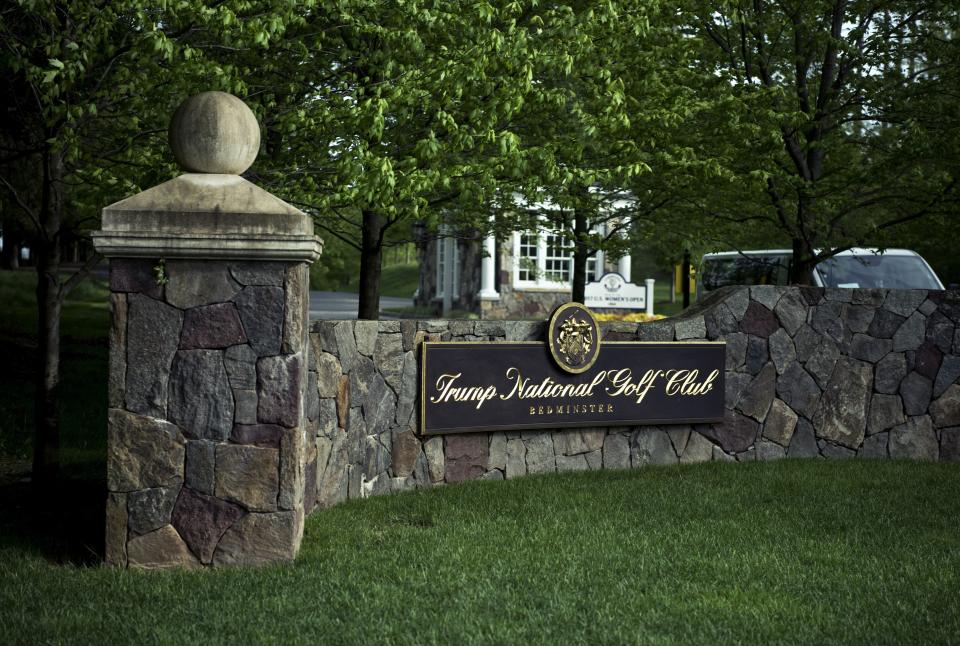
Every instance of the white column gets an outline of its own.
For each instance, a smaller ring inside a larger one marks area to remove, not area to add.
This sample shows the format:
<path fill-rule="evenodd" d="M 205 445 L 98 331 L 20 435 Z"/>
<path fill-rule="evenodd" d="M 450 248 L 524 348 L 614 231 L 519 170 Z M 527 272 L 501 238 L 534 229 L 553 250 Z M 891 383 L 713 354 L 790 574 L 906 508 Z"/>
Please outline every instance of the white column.
<path fill-rule="evenodd" d="M 535 279 L 538 285 L 545 280 L 546 255 L 547 247 L 546 242 L 547 232 L 537 229 L 537 244 L 538 248 L 536 276 Z"/>
<path fill-rule="evenodd" d="M 654 289 L 655 279 L 645 279 L 646 290 L 645 307 L 645 313 L 648 315 L 654 315 Z"/>
<path fill-rule="evenodd" d="M 481 300 L 499 300 L 499 294 L 495 288 L 495 240 L 492 235 L 485 238 L 483 244 L 483 256 L 481 262 L 481 289 L 479 296 Z"/>
<path fill-rule="evenodd" d="M 453 236 L 445 236 L 441 239 L 440 243 L 444 245 L 443 249 L 444 259 L 442 276 L 443 286 L 442 315 L 448 317 L 452 308 L 452 303 L 454 287 L 454 248 L 455 240 Z"/>
<path fill-rule="evenodd" d="M 619 258 L 618 262 L 617 271 L 622 275 L 626 282 L 631 282 L 631 255 L 624 255 Z"/>

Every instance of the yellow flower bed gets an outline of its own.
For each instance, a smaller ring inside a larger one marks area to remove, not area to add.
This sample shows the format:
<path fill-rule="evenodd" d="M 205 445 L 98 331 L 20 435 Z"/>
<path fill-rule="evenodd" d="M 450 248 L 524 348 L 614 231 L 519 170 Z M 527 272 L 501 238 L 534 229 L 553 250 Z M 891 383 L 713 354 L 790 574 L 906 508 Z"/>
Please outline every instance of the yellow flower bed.
<path fill-rule="evenodd" d="M 639 322 L 647 322 L 666 318 L 662 315 L 650 315 L 640 312 L 630 312 L 625 314 L 598 313 L 594 315 L 598 321 L 616 321 Z"/>

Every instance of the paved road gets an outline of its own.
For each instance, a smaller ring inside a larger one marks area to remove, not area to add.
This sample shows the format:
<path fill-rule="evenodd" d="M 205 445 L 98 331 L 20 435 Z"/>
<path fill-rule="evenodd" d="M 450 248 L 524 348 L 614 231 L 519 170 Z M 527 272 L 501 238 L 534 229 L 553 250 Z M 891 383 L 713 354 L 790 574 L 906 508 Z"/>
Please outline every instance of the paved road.
<path fill-rule="evenodd" d="M 325 319 L 340 320 L 357 318 L 358 294 L 350 293 L 319 291 L 310 291 L 310 319 Z M 412 305 L 412 298 L 380 297 L 381 318 L 386 319 L 397 318 L 381 312 L 385 308 L 407 307 Z M 98 278 L 107 279 L 109 274 L 109 265 L 102 261 L 92 272 Z M 65 265 L 64 268 L 74 271 L 79 268 L 79 265 Z M 32 268 L 23 270 L 32 272 Z"/>
<path fill-rule="evenodd" d="M 310 319 L 357 319 L 358 295 L 351 293 L 310 291 Z M 380 301 L 381 313 L 384 308 L 407 307 L 412 306 L 412 299 L 381 296 Z M 381 318 L 395 318 L 387 314 L 381 314 Z"/>

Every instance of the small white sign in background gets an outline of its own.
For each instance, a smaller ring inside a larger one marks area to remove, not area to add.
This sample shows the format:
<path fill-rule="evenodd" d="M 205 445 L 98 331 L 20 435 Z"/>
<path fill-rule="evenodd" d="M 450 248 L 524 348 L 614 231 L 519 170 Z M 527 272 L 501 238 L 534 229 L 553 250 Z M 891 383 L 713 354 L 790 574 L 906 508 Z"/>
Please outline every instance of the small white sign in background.
<path fill-rule="evenodd" d="M 585 305 L 590 308 L 604 308 L 637 309 L 642 310 L 646 309 L 646 288 L 626 281 L 619 273 L 607 273 L 601 277 L 599 281 L 588 283 L 585 287 Z"/>

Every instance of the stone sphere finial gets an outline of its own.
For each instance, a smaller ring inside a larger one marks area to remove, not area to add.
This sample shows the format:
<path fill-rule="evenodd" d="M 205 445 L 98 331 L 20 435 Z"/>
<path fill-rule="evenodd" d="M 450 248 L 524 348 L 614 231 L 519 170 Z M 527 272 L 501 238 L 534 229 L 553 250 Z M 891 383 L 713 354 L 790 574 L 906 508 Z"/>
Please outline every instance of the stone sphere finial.
<path fill-rule="evenodd" d="M 216 91 L 198 93 L 185 100 L 174 113 L 169 129 L 169 140 L 174 156 L 184 170 L 197 173 L 240 174 L 249 168 L 257 156 L 260 142 L 260 132 L 259 125 L 252 111 L 242 100 L 228 93 Z"/>

